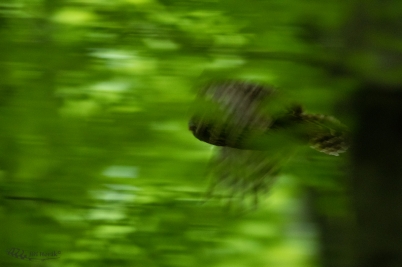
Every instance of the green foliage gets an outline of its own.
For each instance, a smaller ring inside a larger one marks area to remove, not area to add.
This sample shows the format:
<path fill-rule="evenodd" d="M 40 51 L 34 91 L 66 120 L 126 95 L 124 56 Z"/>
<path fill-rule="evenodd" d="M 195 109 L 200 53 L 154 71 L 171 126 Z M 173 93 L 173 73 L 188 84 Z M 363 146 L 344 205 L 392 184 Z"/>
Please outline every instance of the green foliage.
<path fill-rule="evenodd" d="M 308 154 L 288 164 L 287 168 L 258 210 L 244 213 L 229 211 L 216 199 L 206 200 L 205 194 L 208 184 L 205 173 L 211 153 L 210 146 L 196 140 L 187 129 L 190 105 L 199 84 L 205 80 L 232 78 L 254 80 L 272 84 L 280 90 L 286 98 L 302 102 L 308 111 L 329 114 L 343 109 L 344 104 L 336 105 L 354 86 L 356 80 L 346 76 L 336 77 L 327 69 L 336 65 L 345 45 L 345 26 L 352 17 L 354 2 L 336 1 L 244 1 L 95 0 L 71 1 L 63 0 L 5 0 L 0 3 L 0 146 L 1 248 L 0 261 L 2 266 L 26 266 L 27 262 L 7 254 L 8 249 L 17 248 L 27 251 L 61 251 L 60 258 L 41 262 L 42 266 L 248 266 L 317 266 L 317 230 L 306 217 L 308 213 L 303 207 L 303 185 L 343 193 L 342 173 L 338 169 L 343 159 L 324 159 Z M 400 69 L 392 65 L 390 72 L 378 73 L 379 56 L 362 50 L 346 60 L 348 68 L 381 80 L 391 76 L 391 82 L 400 79 Z M 321 210 L 344 213 L 344 198 L 329 199 L 323 200 Z M 393 39 L 385 44 L 393 51 L 400 51 L 400 42 Z M 349 114 L 337 112 L 342 121 Z M 382 38 L 374 38 L 373 43 L 381 43 Z"/>

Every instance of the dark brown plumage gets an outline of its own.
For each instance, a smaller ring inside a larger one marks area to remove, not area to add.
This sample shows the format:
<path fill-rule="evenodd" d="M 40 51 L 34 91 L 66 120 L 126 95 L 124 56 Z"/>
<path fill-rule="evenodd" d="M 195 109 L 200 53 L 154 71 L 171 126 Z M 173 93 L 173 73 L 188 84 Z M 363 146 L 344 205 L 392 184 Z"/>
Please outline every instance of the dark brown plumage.
<path fill-rule="evenodd" d="M 225 81 L 212 83 L 200 90 L 197 96 L 193 113 L 189 123 L 189 129 L 197 139 L 219 147 L 218 152 L 214 159 L 212 171 L 217 178 L 213 184 L 223 184 L 225 188 L 230 188 L 233 194 L 239 193 L 244 194 L 250 193 L 257 198 L 259 192 L 266 191 L 272 183 L 284 161 L 292 155 L 295 147 L 305 144 L 318 151 L 330 155 L 337 155 L 348 150 L 348 138 L 346 127 L 333 117 L 319 114 L 306 114 L 300 105 L 294 105 L 290 107 L 284 107 L 279 111 L 275 108 L 269 108 L 276 105 L 278 94 L 274 88 L 250 82 L 236 81 Z"/>
<path fill-rule="evenodd" d="M 242 149 L 244 144 L 242 143 L 253 130 L 256 133 L 265 131 L 270 127 L 271 119 L 268 115 L 261 112 L 262 105 L 269 97 L 273 93 L 273 89 L 245 82 L 238 82 L 229 81 L 221 83 L 213 83 L 201 90 L 197 96 L 197 100 L 202 102 L 197 111 L 191 119 L 189 125 L 190 129 L 199 140 L 215 145 Z"/>
<path fill-rule="evenodd" d="M 256 142 L 252 139 L 266 138 L 273 131 L 279 132 L 283 130 L 295 138 L 310 144 L 313 149 L 331 155 L 337 155 L 347 150 L 348 144 L 346 127 L 333 117 L 319 114 L 306 114 L 300 105 L 296 105 L 279 114 L 270 114 L 267 108 L 274 99 L 276 93 L 273 88 L 252 83 L 236 81 L 227 81 L 218 83 L 213 83 L 201 90 L 197 96 L 198 106 L 189 123 L 189 128 L 197 139 L 218 146 L 223 146 L 240 149 L 265 150 L 270 147 L 259 146 L 260 142 Z"/>

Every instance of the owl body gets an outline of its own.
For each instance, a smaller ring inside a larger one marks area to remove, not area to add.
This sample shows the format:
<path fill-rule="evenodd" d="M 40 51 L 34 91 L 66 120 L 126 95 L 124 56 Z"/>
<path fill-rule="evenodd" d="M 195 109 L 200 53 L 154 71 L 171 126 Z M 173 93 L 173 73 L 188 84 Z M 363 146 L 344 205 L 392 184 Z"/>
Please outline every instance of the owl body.
<path fill-rule="evenodd" d="M 266 107 L 276 100 L 276 91 L 273 87 L 265 86 L 249 82 L 233 81 L 226 81 L 218 83 L 212 83 L 199 91 L 196 99 L 202 103 L 189 121 L 189 128 L 195 137 L 200 140 L 216 146 L 222 146 L 240 149 L 263 150 L 271 149 L 257 139 L 269 140 L 269 136 L 287 135 L 289 142 L 297 140 L 301 143 L 308 144 L 315 150 L 331 155 L 337 155 L 347 150 L 348 146 L 347 129 L 337 120 L 331 116 L 305 113 L 300 105 L 294 105 L 289 108 L 284 108 L 284 112 L 277 114 L 271 114 Z"/>
<path fill-rule="evenodd" d="M 253 195 L 257 201 L 260 192 L 267 192 L 279 172 L 280 167 L 293 155 L 296 147 L 303 144 L 325 154 L 335 156 L 347 150 L 348 146 L 347 130 L 339 121 L 330 116 L 305 113 L 300 105 L 285 107 L 279 112 L 268 107 L 276 104 L 278 92 L 272 87 L 241 81 L 226 81 L 213 83 L 201 89 L 197 95 L 195 109 L 189 123 L 189 129 L 198 140 L 217 146 L 217 153 L 214 157 L 211 172 L 215 178 L 213 185 L 220 185 L 231 190 L 231 194 Z"/>

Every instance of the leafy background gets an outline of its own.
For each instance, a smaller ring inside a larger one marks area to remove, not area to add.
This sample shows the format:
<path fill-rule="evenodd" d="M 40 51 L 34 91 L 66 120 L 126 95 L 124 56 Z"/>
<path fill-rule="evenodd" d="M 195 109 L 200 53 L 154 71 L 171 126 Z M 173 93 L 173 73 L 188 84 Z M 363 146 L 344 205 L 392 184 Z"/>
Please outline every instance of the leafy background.
<path fill-rule="evenodd" d="M 375 79 L 397 80 L 394 69 L 384 74 L 377 72 L 375 57 L 369 53 L 350 53 L 357 46 L 347 37 L 358 33 L 346 25 L 357 18 L 354 1 L 266 1 L 212 0 L 208 1 L 130 0 L 107 1 L 103 0 L 64 1 L 44 0 L 3 0 L 0 4 L 0 142 L 1 246 L 0 261 L 2 266 L 81 266 L 86 264 L 100 266 L 321 266 L 321 254 L 325 245 L 319 218 L 327 216 L 342 221 L 353 220 L 349 213 L 344 170 L 349 155 L 330 157 L 313 152 L 290 163 L 256 210 L 240 202 L 229 208 L 217 198 L 206 199 L 208 160 L 214 152 L 210 146 L 195 139 L 187 129 L 189 109 L 200 84 L 211 79 L 233 78 L 257 81 L 274 85 L 289 99 L 295 99 L 312 112 L 335 115 L 354 129 L 348 99 L 356 84 L 356 78 L 339 75 L 338 60 L 346 58 L 347 66 L 365 76 L 374 75 Z M 12 248 L 42 252 L 61 251 L 59 259 L 28 262 L 6 254 Z M 385 47 L 399 49 L 400 42 L 384 42 Z M 374 62 L 372 69 L 365 62 Z M 374 35 L 372 43 L 379 43 Z"/>

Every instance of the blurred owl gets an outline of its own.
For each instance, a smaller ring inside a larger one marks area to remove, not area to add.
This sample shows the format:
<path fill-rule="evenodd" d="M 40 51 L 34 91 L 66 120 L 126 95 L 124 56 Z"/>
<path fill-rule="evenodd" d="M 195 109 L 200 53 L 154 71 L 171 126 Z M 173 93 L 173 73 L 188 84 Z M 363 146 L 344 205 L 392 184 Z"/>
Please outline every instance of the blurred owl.
<path fill-rule="evenodd" d="M 349 146 L 347 128 L 332 116 L 305 113 L 300 105 L 295 105 L 285 108 L 277 104 L 278 93 L 273 87 L 242 81 L 224 81 L 211 83 L 203 88 L 198 92 L 189 125 L 189 129 L 198 140 L 217 146 L 218 150 L 213 161 L 211 172 L 214 177 L 212 186 L 219 185 L 229 189 L 232 194 L 253 195 L 257 199 L 259 194 L 268 190 L 279 172 L 280 167 L 291 157 L 297 147 L 307 144 L 312 148 L 320 152 L 330 155 L 337 156 L 347 150 Z"/>

